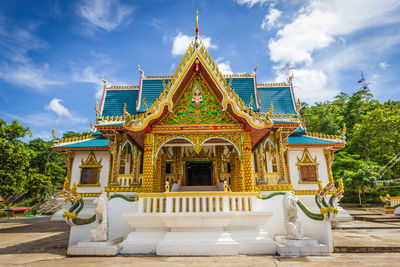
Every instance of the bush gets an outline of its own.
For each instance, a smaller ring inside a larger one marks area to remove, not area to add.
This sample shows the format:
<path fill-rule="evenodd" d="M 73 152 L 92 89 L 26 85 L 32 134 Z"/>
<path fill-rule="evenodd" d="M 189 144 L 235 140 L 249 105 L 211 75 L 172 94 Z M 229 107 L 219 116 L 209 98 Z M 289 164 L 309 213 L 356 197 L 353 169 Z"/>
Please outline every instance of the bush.
<path fill-rule="evenodd" d="M 7 212 L 3 210 L 0 210 L 0 218 L 4 218 L 7 217 Z"/>
<path fill-rule="evenodd" d="M 32 216 L 33 214 L 35 217 L 38 213 L 38 211 L 36 207 L 35 207 L 33 208 L 32 208 L 30 212 Z"/>

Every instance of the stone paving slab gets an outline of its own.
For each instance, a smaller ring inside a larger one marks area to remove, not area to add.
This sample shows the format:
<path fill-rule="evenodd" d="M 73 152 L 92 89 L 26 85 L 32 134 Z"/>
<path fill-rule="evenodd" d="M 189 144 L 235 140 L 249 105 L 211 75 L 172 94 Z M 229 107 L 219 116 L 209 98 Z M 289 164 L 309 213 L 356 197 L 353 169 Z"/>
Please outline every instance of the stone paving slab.
<path fill-rule="evenodd" d="M 76 267 L 83 266 L 87 267 L 116 266 L 205 266 L 209 267 L 216 266 L 333 266 L 396 266 L 400 261 L 400 253 L 348 253 L 344 254 L 333 253 L 331 257 L 310 257 L 291 259 L 285 259 L 274 256 L 244 256 L 222 257 L 111 257 L 66 257 L 69 232 L 69 226 L 64 222 L 49 222 L 49 218 L 32 218 L 0 221 L 0 266 L 71 266 Z M 352 229 L 342 230 L 333 230 L 334 246 L 350 248 L 360 246 L 369 248 L 377 247 L 384 248 L 389 246 L 400 248 L 400 231 L 395 229 Z M 358 222 L 364 225 L 371 226 L 370 222 Z"/>

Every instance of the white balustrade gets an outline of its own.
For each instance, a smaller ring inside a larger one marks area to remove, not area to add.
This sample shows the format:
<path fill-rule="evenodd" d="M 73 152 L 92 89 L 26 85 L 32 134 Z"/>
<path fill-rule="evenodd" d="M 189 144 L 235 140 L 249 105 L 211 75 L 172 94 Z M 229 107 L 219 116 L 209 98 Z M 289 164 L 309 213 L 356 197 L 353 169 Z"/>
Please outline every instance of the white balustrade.
<path fill-rule="evenodd" d="M 209 213 L 232 212 L 253 211 L 253 203 L 255 196 L 246 194 L 241 195 L 228 192 L 225 195 L 221 194 L 215 194 L 210 193 L 205 195 L 198 195 L 179 193 L 170 193 L 138 194 L 139 200 L 139 212 L 148 214 L 159 213 Z"/>

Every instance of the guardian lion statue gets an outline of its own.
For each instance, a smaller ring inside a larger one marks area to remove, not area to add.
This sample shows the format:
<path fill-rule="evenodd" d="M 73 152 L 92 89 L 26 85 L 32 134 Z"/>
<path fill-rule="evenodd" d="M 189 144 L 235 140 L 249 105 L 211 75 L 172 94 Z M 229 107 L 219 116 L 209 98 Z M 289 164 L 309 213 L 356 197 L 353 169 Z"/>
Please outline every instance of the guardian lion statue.
<path fill-rule="evenodd" d="M 98 198 L 94 200 L 94 205 L 95 203 L 96 207 L 94 211 L 96 216 L 95 226 L 94 227 L 91 231 L 91 241 L 95 242 L 100 241 L 107 241 L 108 239 L 108 214 L 107 216 L 108 208 L 108 199 L 105 193 L 103 193 Z"/>
<path fill-rule="evenodd" d="M 298 200 L 289 190 L 284 196 L 283 201 L 284 211 L 285 215 L 284 228 L 286 232 L 286 238 L 289 239 L 294 239 L 299 240 L 303 238 L 304 236 L 303 230 L 300 222 L 297 215 L 297 204 Z"/>

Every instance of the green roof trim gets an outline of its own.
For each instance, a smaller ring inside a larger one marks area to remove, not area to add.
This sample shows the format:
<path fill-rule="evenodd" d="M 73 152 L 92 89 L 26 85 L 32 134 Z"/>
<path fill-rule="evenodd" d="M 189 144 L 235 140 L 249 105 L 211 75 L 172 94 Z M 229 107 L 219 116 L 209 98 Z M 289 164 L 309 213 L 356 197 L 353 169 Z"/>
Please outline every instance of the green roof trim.
<path fill-rule="evenodd" d="M 256 98 L 254 84 L 255 86 L 255 81 L 253 77 L 240 77 L 236 78 L 232 78 L 232 82 L 231 87 L 238 95 L 244 102 L 245 105 L 252 108 L 255 110 L 257 109 L 256 102 Z M 251 95 L 253 99 L 253 101 L 252 105 L 250 105 Z M 229 83 L 230 77 L 225 80 Z"/>
<path fill-rule="evenodd" d="M 270 105 L 272 101 L 274 110 L 273 111 L 274 114 L 296 114 L 296 111 L 292 97 L 291 88 L 288 86 L 284 87 L 258 87 L 258 92 L 261 103 L 261 112 L 268 112 L 270 109 Z"/>
<path fill-rule="evenodd" d="M 66 144 L 62 145 L 56 145 L 52 148 L 58 149 L 59 148 L 80 148 L 99 147 L 108 147 L 108 142 L 110 141 L 106 138 L 91 138 L 93 139 L 89 139 Z"/>
<path fill-rule="evenodd" d="M 342 142 L 337 142 L 339 141 L 321 139 L 313 137 L 302 135 L 304 136 L 289 136 L 289 145 L 293 145 L 306 144 L 304 145 L 311 144 L 345 144 Z"/>
<path fill-rule="evenodd" d="M 125 102 L 127 105 L 127 110 L 131 115 L 136 113 L 136 103 L 138 95 L 138 90 L 113 90 L 107 89 L 105 92 L 102 114 L 103 117 L 119 116 L 123 116 L 123 109 Z"/>
<path fill-rule="evenodd" d="M 143 112 L 148 108 L 150 108 L 153 103 L 160 95 L 163 92 L 164 88 L 162 83 L 163 79 L 143 79 L 142 81 L 140 102 L 141 100 L 140 106 L 138 112 Z M 144 97 L 146 99 L 146 103 L 147 107 L 144 107 L 143 102 Z M 164 79 L 166 86 L 170 80 L 171 79 Z"/>

